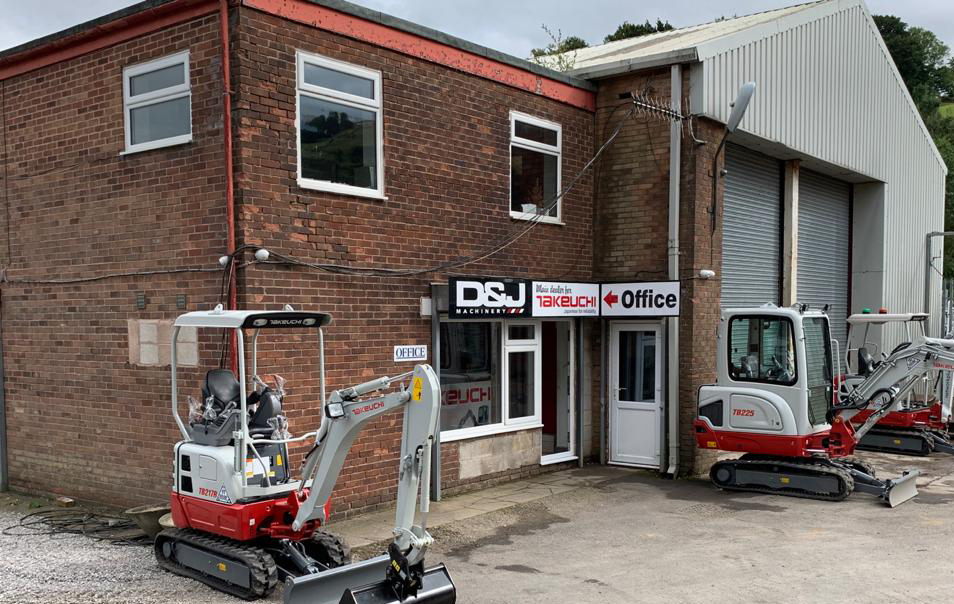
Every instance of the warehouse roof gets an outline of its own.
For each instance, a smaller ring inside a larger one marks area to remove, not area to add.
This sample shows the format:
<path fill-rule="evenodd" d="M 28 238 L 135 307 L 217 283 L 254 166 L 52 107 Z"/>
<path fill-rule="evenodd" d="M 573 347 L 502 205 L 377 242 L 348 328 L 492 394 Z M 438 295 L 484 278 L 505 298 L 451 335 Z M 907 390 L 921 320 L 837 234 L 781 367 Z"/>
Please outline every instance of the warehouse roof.
<path fill-rule="evenodd" d="M 705 43 L 742 32 L 758 26 L 777 22 L 781 18 L 810 9 L 829 0 L 814 2 L 696 25 L 607 43 L 574 51 L 574 68 L 568 72 L 578 77 L 591 78 L 651 66 L 699 60 L 698 47 Z"/>

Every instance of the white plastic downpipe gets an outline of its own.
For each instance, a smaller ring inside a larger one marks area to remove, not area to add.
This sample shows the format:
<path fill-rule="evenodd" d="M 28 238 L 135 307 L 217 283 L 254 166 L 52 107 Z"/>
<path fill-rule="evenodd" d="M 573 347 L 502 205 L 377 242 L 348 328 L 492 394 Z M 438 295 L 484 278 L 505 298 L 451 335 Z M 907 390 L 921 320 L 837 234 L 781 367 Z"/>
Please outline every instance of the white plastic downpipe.
<path fill-rule="evenodd" d="M 680 443 L 679 420 L 680 407 L 679 390 L 679 316 L 667 318 L 667 364 L 668 388 L 667 399 L 668 425 L 668 439 L 667 474 L 676 477 L 679 467 L 679 447 Z M 681 146 L 682 124 L 680 120 L 673 120 L 670 130 L 669 204 L 668 225 L 668 275 L 670 280 L 679 281 L 679 246 Z M 671 66 L 671 99 L 673 111 L 681 115 L 682 93 L 682 66 L 678 64 Z"/>

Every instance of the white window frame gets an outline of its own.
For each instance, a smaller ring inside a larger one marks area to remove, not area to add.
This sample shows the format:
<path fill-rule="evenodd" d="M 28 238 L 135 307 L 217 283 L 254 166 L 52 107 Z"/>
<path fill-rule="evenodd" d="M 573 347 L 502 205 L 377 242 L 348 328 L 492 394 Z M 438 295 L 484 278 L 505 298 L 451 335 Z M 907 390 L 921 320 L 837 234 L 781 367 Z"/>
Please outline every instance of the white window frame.
<path fill-rule="evenodd" d="M 387 200 L 384 194 L 383 117 L 383 105 L 381 97 L 382 75 L 380 71 L 368 69 L 326 57 L 301 51 L 296 51 L 296 114 L 295 121 L 296 133 L 297 179 L 298 186 L 302 188 L 334 193 L 357 196 L 381 200 Z M 301 95 L 332 102 L 367 111 L 373 111 L 376 115 L 376 180 L 377 188 L 373 189 L 302 177 L 300 105 Z M 304 67 L 306 63 L 330 69 L 374 81 L 374 100 L 311 84 L 304 83 Z"/>
<path fill-rule="evenodd" d="M 515 111 L 510 111 L 510 145 L 507 150 L 510 155 L 511 174 L 512 176 L 512 147 L 517 147 L 550 155 L 557 157 L 557 176 L 556 191 L 558 195 L 562 190 L 562 126 L 558 123 Z M 557 134 L 557 144 L 553 146 L 516 136 L 516 121 L 522 122 L 550 130 L 555 130 Z M 562 225 L 566 224 L 562 221 L 562 197 L 556 203 L 556 216 L 544 215 L 536 219 L 539 222 Z M 532 220 L 537 214 L 516 211 L 512 209 L 512 185 L 508 194 L 508 209 L 512 219 L 521 220 Z"/>
<path fill-rule="evenodd" d="M 123 154 L 128 154 L 187 143 L 193 141 L 190 65 L 190 52 L 187 50 L 182 52 L 125 68 L 123 70 L 124 127 L 125 147 Z M 132 110 L 167 101 L 175 100 L 184 97 L 189 97 L 189 133 L 132 145 L 131 132 L 131 114 Z M 184 83 L 135 96 L 130 95 L 131 81 L 133 77 L 182 63 L 184 67 Z"/>
<path fill-rule="evenodd" d="M 542 395 L 542 371 L 541 322 L 537 320 L 529 321 L 492 320 L 484 322 L 501 324 L 501 333 L 498 351 L 500 355 L 500 388 L 501 422 L 451 430 L 441 430 L 440 442 L 448 442 L 538 428 L 542 427 L 541 403 Z M 534 414 L 530 416 L 510 419 L 509 414 L 509 352 L 523 352 L 531 350 L 534 354 Z M 508 326 L 519 324 L 534 326 L 534 338 L 525 340 L 509 340 Z M 442 319 L 441 322 L 454 323 L 466 323 L 475 321 L 463 319 Z"/>

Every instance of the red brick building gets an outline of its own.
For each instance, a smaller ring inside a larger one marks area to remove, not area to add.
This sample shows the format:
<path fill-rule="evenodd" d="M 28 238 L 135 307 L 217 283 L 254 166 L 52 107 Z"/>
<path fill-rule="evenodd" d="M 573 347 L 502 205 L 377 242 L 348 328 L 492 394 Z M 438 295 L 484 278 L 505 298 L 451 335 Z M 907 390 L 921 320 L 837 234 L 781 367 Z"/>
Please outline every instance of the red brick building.
<path fill-rule="evenodd" d="M 725 156 L 715 154 L 725 130 L 723 96 L 743 81 L 786 70 L 759 58 L 734 71 L 721 71 L 717 54 L 843 13 L 854 19 L 862 4 L 822 2 L 586 49 L 567 75 L 386 15 L 337 0 L 147 0 L 117 13 L 0 53 L 0 238 L 3 397 L 0 406 L 0 485 L 127 505 L 165 498 L 177 429 L 169 411 L 169 324 L 178 314 L 229 302 L 216 259 L 233 246 L 258 246 L 313 266 L 250 263 L 237 272 L 235 302 L 239 308 L 278 308 L 285 304 L 332 313 L 327 339 L 331 388 L 410 369 L 395 357 L 395 346 L 425 346 L 444 389 L 438 481 L 443 494 L 592 459 L 680 474 L 707 469 L 690 433 L 698 386 L 713 380 L 720 306 L 807 299 L 799 280 L 817 269 L 799 249 L 829 249 L 851 272 L 810 295 L 840 301 L 840 311 L 894 297 L 868 249 L 852 250 L 851 233 L 885 219 L 872 209 L 890 174 L 878 184 L 852 156 L 834 158 L 812 145 L 827 132 L 791 141 L 766 110 L 786 98 L 769 77 L 752 120 L 732 136 Z M 379 419 L 354 445 L 333 500 L 337 515 L 391 502 L 399 445 L 398 414 Z M 265 346 L 262 374 L 279 373 L 288 380 L 287 410 L 293 434 L 315 426 L 320 408 L 312 345 L 294 333 L 284 345 Z M 597 316 L 596 308 L 622 282 L 679 293 L 678 316 Z M 225 359 L 220 338 L 205 333 L 180 337 L 180 398 L 197 393 L 203 375 Z M 461 295 L 490 291 L 488 281 L 526 297 L 523 314 L 501 318 L 484 308 L 462 312 Z M 537 309 L 541 287 L 568 300 L 592 300 L 584 313 Z M 629 115 L 634 94 L 677 113 L 671 120 L 656 110 Z M 791 229 L 814 215 L 848 230 Z M 842 100 L 834 89 L 808 106 L 837 106 Z M 618 134 L 592 168 L 583 169 L 618 126 Z M 798 202 L 800 173 L 807 187 L 801 215 Z M 712 196 L 713 176 L 731 168 Z M 867 236 L 853 246 L 881 244 Z"/>

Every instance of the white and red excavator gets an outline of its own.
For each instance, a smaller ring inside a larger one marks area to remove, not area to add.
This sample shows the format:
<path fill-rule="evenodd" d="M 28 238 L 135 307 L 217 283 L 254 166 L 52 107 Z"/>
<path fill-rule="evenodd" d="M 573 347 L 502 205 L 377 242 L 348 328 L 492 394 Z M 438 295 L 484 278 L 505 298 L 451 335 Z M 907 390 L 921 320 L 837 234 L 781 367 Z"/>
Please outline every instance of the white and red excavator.
<path fill-rule="evenodd" d="M 845 355 L 845 373 L 839 383 L 839 397 L 844 398 L 856 387 L 864 382 L 877 372 L 887 372 L 912 382 L 907 394 L 897 405 L 897 410 L 887 413 L 859 440 L 858 449 L 900 454 L 924 456 L 936 452 L 954 454 L 954 449 L 949 434 L 952 417 L 952 391 L 950 380 L 954 366 L 945 356 L 947 351 L 954 350 L 954 340 L 927 337 L 924 326 L 928 317 L 923 313 L 889 313 L 883 309 L 877 313 L 865 312 L 848 316 L 849 331 Z M 887 325 L 903 331 L 902 341 L 889 353 L 883 352 L 871 334 L 872 328 L 883 330 Z M 871 407 L 858 411 L 851 419 L 856 426 L 866 421 L 872 412 Z"/>
<path fill-rule="evenodd" d="M 401 603 L 453 604 L 457 591 L 443 564 L 425 570 L 423 557 L 432 540 L 426 529 L 431 461 L 440 402 L 440 387 L 435 373 L 429 365 L 417 365 L 413 371 L 336 390 L 325 398 L 323 327 L 331 323 L 331 315 L 315 312 L 222 310 L 221 306 L 213 310 L 182 314 L 174 323 L 171 354 L 173 414 L 183 439 L 174 446 L 172 512 L 175 528 L 160 532 L 155 542 L 155 554 L 161 568 L 201 581 L 219 590 L 249 600 L 267 596 L 283 580 L 285 604 L 378 604 Z M 370 420 L 399 407 L 404 409 L 401 453 L 397 465 L 397 507 L 393 541 L 385 554 L 352 564 L 347 546 L 336 536 L 323 530 L 329 519 L 331 493 L 353 441 Z M 278 377 L 271 386 L 257 376 L 259 335 L 289 330 L 299 339 L 304 331 L 313 333 L 318 347 L 317 366 L 321 395 L 321 421 L 316 430 L 292 438 L 282 408 L 284 384 Z M 182 328 L 232 330 L 237 342 L 238 377 L 224 367 L 209 370 L 201 386 L 201 401 L 190 400 L 188 420 L 180 417 L 177 372 L 177 342 Z M 313 442 L 298 479 L 289 472 L 288 444 Z M 246 357 L 246 340 L 251 342 L 251 354 Z"/>
<path fill-rule="evenodd" d="M 698 397 L 698 416 L 693 425 L 699 448 L 744 453 L 740 458 L 718 460 L 710 469 L 710 478 L 720 489 L 759 492 L 826 500 L 843 500 L 855 490 L 876 495 L 893 507 L 915 496 L 917 470 L 906 471 L 900 478 L 878 480 L 870 464 L 852 456 L 862 437 L 886 415 L 896 410 L 921 377 L 913 370 L 916 364 L 954 363 L 954 353 L 941 346 L 923 349 L 916 355 L 897 357 L 874 370 L 838 400 L 835 390 L 834 355 L 827 314 L 803 305 L 783 309 L 770 304 L 761 307 L 723 310 L 717 340 L 717 384 L 701 386 Z M 854 423 L 852 418 L 864 410 L 869 412 L 863 422 Z"/>

